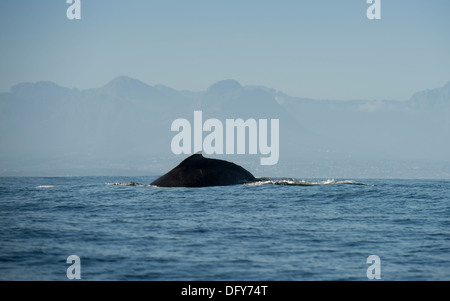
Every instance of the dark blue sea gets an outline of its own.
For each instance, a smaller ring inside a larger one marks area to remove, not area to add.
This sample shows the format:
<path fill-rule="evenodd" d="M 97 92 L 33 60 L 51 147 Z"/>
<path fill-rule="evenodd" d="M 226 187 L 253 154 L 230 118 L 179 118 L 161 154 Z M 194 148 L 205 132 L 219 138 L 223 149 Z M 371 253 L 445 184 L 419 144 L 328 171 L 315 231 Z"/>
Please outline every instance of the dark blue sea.
<path fill-rule="evenodd" d="M 144 185 L 131 186 L 118 183 L 150 183 L 155 177 L 16 177 L 12 178 L 0 178 L 0 280 L 69 280 L 66 273 L 71 264 L 65 261 L 71 254 L 80 257 L 81 280 L 221 280 L 292 281 L 315 280 L 368 280 L 367 271 L 373 264 L 366 259 L 373 254 L 380 259 L 377 268 L 382 280 L 450 280 L 450 180 L 335 179 L 266 179 L 254 185 L 200 188 L 161 188 Z"/>

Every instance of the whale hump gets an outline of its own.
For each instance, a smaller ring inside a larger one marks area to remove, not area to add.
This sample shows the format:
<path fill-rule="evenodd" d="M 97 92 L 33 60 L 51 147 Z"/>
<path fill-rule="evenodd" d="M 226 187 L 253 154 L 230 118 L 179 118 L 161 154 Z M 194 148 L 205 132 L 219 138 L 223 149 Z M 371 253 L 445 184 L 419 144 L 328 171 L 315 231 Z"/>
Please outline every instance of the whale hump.
<path fill-rule="evenodd" d="M 205 158 L 200 151 L 183 160 L 178 166 L 177 166 L 167 173 L 151 183 L 153 185 L 163 187 L 198 187 L 234 185 L 247 183 L 255 180 L 255 177 L 251 173 L 240 166 L 228 161 L 215 159 Z"/>

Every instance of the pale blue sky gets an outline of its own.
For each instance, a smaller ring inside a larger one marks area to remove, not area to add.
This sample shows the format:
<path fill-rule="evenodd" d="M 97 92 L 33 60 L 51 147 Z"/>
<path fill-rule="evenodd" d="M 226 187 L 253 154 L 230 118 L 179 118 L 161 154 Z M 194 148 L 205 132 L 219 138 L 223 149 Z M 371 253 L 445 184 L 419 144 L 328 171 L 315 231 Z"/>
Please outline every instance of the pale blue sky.
<path fill-rule="evenodd" d="M 232 78 L 244 85 L 262 85 L 274 88 L 293 96 L 334 99 L 407 99 L 416 91 L 439 87 L 450 81 L 450 0 L 381 0 L 381 20 L 368 20 L 366 16 L 367 0 L 289 0 L 280 1 L 258 0 L 198 0 L 162 1 L 140 0 L 127 1 L 105 0 L 81 0 L 81 20 L 68 20 L 66 16 L 66 0 L 0 0 L 0 92 L 8 91 L 16 83 L 48 80 L 67 87 L 83 89 L 102 86 L 115 77 L 125 75 L 139 79 L 149 84 L 163 84 L 177 89 L 204 90 L 216 81 Z"/>

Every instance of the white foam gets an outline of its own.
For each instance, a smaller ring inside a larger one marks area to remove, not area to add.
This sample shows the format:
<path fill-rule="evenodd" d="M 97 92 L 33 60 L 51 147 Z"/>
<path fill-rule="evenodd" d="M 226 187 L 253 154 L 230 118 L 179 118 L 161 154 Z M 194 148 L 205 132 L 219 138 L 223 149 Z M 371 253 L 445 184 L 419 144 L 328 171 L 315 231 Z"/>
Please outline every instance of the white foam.
<path fill-rule="evenodd" d="M 347 180 L 337 181 L 333 179 L 330 179 L 322 181 L 309 181 L 290 178 L 275 179 L 269 178 L 262 178 L 258 181 L 245 184 L 252 186 L 267 185 L 281 185 L 304 186 L 328 185 L 348 184 L 355 185 L 365 185 L 367 184 L 356 182 L 351 180 Z"/>

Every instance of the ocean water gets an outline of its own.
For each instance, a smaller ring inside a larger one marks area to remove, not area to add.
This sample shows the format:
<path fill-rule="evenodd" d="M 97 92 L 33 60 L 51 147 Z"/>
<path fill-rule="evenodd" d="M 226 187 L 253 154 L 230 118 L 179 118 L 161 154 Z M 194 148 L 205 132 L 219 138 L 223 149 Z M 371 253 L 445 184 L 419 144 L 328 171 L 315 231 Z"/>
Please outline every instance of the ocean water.
<path fill-rule="evenodd" d="M 199 188 L 161 188 L 144 185 L 115 185 L 119 183 L 150 183 L 155 177 L 85 177 L 25 178 L 0 178 L 0 280 L 69 280 L 66 273 L 71 264 L 66 262 L 68 256 L 77 255 L 80 259 L 81 280 L 255 280 L 260 281 L 281 280 L 292 281 L 315 280 L 368 280 L 367 272 L 374 262 L 366 260 L 371 255 L 376 255 L 380 260 L 376 268 L 382 280 L 450 280 L 450 180 L 298 179 L 265 179 L 253 185 Z"/>

